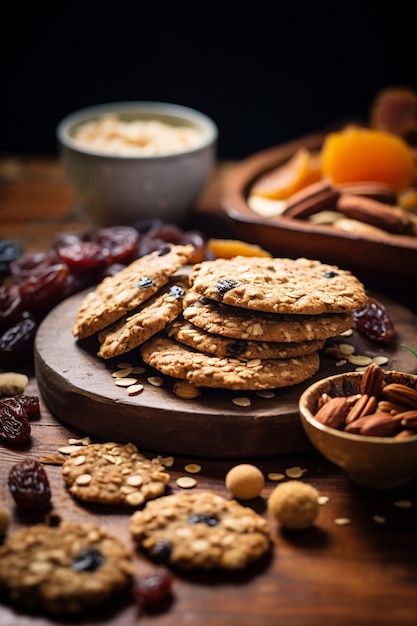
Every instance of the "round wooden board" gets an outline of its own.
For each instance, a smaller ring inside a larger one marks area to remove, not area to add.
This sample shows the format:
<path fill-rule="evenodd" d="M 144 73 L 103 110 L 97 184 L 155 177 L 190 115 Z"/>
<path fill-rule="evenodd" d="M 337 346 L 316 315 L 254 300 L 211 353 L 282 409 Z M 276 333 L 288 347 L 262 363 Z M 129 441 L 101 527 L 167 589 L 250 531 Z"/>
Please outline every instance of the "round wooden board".
<path fill-rule="evenodd" d="M 204 388 L 200 397 L 192 400 L 182 400 L 172 392 L 173 380 L 165 376 L 163 387 L 155 387 L 146 381 L 150 375 L 161 375 L 148 367 L 146 373 L 139 377 L 145 388 L 139 395 L 130 397 L 125 388 L 115 386 L 111 374 L 117 367 L 117 362 L 128 361 L 137 365 L 141 364 L 140 357 L 136 350 L 111 361 L 105 361 L 97 357 L 98 343 L 95 337 L 77 342 L 71 333 L 77 311 L 85 291 L 62 302 L 44 319 L 38 331 L 35 344 L 35 370 L 40 391 L 48 407 L 57 418 L 84 433 L 101 439 L 134 443 L 141 449 L 166 454 L 178 454 L 211 458 L 240 459 L 306 452 L 311 449 L 301 425 L 298 413 L 298 399 L 303 390 L 314 381 L 345 370 L 351 371 L 355 368 L 351 365 L 336 367 L 336 361 L 322 353 L 320 370 L 314 377 L 304 383 L 284 389 L 277 389 L 273 399 L 262 399 L 254 392 L 235 392 Z M 386 306 L 397 328 L 398 338 L 391 346 L 369 342 L 357 332 L 343 341 L 354 344 L 357 354 L 386 355 L 389 359 L 386 369 L 411 372 L 417 372 L 417 359 L 401 343 L 416 347 L 417 320 L 411 311 L 377 296 Z M 251 399 L 250 407 L 238 407 L 231 400 L 243 396 Z"/>

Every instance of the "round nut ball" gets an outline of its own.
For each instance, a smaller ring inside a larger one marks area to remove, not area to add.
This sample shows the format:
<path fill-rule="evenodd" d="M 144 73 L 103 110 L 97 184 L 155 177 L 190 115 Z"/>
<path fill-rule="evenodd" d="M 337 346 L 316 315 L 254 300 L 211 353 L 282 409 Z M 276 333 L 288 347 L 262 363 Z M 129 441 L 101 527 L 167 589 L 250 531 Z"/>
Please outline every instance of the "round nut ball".
<path fill-rule="evenodd" d="M 255 498 L 259 496 L 265 484 L 264 476 L 259 468 L 250 464 L 239 464 L 230 469 L 226 476 L 225 482 L 227 487 L 235 498 L 243 500 L 247 500 Z"/>
<path fill-rule="evenodd" d="M 272 514 L 282 527 L 290 529 L 303 529 L 312 525 L 317 517 L 320 505 L 318 501 L 319 493 L 314 487 L 310 485 L 297 480 L 293 480 L 280 484 L 273 490 L 268 499 L 268 511 Z"/>

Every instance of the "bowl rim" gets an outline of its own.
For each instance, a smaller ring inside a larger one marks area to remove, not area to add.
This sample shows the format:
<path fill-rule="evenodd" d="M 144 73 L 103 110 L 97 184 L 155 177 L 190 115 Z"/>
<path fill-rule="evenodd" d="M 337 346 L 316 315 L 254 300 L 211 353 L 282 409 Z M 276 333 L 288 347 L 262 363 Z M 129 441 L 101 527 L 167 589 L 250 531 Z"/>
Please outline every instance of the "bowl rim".
<path fill-rule="evenodd" d="M 408 437 L 397 439 L 393 437 L 386 437 L 355 434 L 329 427 L 316 420 L 307 406 L 307 397 L 311 394 L 313 390 L 318 388 L 326 382 L 330 382 L 333 380 L 348 377 L 363 378 L 363 371 L 359 372 L 346 372 L 334 375 L 318 380 L 305 389 L 300 396 L 298 405 L 300 417 L 302 422 L 306 422 L 315 429 L 335 438 L 341 440 L 365 444 L 383 444 L 391 446 L 394 445 L 405 445 L 413 442 L 417 442 L 417 433 Z M 417 374 L 402 372 L 397 372 L 394 370 L 384 370 L 384 375 L 400 374 L 411 377 L 417 383 Z"/>
<path fill-rule="evenodd" d="M 110 159 L 125 160 L 151 161 L 159 159 L 166 159 L 194 153 L 216 144 L 219 133 L 216 123 L 204 113 L 188 106 L 173 103 L 154 101 L 138 101 L 132 100 L 97 104 L 74 111 L 61 119 L 56 128 L 56 136 L 59 144 L 81 154 Z M 150 155 L 131 154 L 123 155 L 108 153 L 81 145 L 71 137 L 70 131 L 76 125 L 101 116 L 107 113 L 132 114 L 154 114 L 161 117 L 181 119 L 198 127 L 203 131 L 201 141 L 190 149 L 181 150 L 180 152 Z"/>

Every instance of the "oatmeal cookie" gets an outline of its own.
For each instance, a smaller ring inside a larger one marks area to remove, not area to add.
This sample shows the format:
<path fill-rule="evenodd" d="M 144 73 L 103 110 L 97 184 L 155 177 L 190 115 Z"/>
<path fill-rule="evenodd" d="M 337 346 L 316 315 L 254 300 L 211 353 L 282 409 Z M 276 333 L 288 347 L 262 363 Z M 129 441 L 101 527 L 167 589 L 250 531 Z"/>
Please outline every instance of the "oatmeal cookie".
<path fill-rule="evenodd" d="M 181 313 L 183 307 L 182 303 L 188 284 L 188 278 L 184 277 L 170 278 L 167 286 L 163 288 L 138 308 L 126 315 L 119 321 L 98 333 L 100 345 L 98 356 L 107 359 L 123 354 L 133 349 L 163 329 Z"/>
<path fill-rule="evenodd" d="M 206 332 L 181 318 L 177 318 L 167 327 L 166 332 L 168 336 L 183 344 L 205 353 L 222 358 L 226 357 L 235 358 L 246 361 L 257 358 L 264 359 L 285 359 L 303 356 L 316 352 L 323 347 L 325 341 L 305 341 L 294 343 L 255 341 L 240 339 L 233 339 Z"/>
<path fill-rule="evenodd" d="M 81 500 L 106 504 L 123 504 L 131 506 L 139 506 L 147 500 L 161 496 L 164 492 L 170 477 L 165 468 L 156 458 L 150 459 L 139 453 L 135 445 L 108 442 L 80 446 L 79 450 L 74 450 L 64 462 L 61 469 L 63 478 L 71 494 Z"/>
<path fill-rule="evenodd" d="M 147 504 L 144 509 L 133 514 L 130 521 L 130 532 L 140 548 L 152 559 L 183 569 L 217 569 L 232 570 L 243 569 L 267 553 L 271 545 L 270 531 L 266 520 L 249 507 L 245 507 L 234 500 L 227 500 L 213 492 L 205 491 L 193 491 L 166 496 Z"/>
<path fill-rule="evenodd" d="M 199 263 L 194 266 L 190 275 L 190 284 L 196 292 L 210 299 L 246 309 L 282 314 L 316 315 L 326 313 L 345 313 L 363 307 L 367 300 L 364 287 L 352 273 L 335 266 L 304 258 L 295 259 L 251 257 L 238 256 L 231 259 L 218 259 Z"/>
<path fill-rule="evenodd" d="M 306 380 L 315 374 L 319 368 L 320 362 L 318 352 L 298 358 L 281 360 L 275 359 L 254 359 L 247 361 L 230 358 L 221 358 L 208 355 L 178 343 L 168 337 L 156 336 L 143 344 L 140 348 L 143 361 L 163 374 L 176 378 L 184 379 L 197 386 L 237 390 L 257 390 L 291 386 Z"/>
<path fill-rule="evenodd" d="M 288 315 L 258 312 L 220 303 L 201 296 L 191 289 L 187 293 L 184 299 L 183 317 L 197 327 L 210 333 L 236 339 L 270 342 L 279 342 L 292 343 L 323 340 L 340 334 L 351 328 L 353 324 L 351 313 L 319 315 Z"/>
<path fill-rule="evenodd" d="M 147 300 L 166 284 L 171 276 L 188 262 L 194 252 L 194 247 L 190 245 L 167 245 L 166 247 L 151 253 L 134 261 L 115 275 L 107 277 L 91 292 L 84 297 L 77 312 L 75 323 L 72 332 L 76 338 L 81 339 L 92 335 L 108 326 Z"/>
<path fill-rule="evenodd" d="M 88 608 L 100 605 L 116 593 L 124 590 L 128 587 L 134 572 L 131 554 L 121 542 L 106 531 L 94 525 L 68 522 L 63 522 L 57 527 L 51 527 L 41 524 L 23 528 L 8 536 L 0 549 L 0 588 L 4 591 L 11 602 L 30 609 L 39 609 L 49 614 L 66 613 L 75 614 Z"/>

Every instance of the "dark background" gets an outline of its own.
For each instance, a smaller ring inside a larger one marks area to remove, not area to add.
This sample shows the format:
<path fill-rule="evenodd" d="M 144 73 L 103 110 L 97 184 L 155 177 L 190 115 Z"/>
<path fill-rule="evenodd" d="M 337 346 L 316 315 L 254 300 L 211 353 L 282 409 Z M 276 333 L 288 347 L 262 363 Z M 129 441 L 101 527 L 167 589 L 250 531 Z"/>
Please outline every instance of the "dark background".
<path fill-rule="evenodd" d="M 133 2 L 94 3 L 86 2 L 26 3 L 13 5 L 2 18 L 0 126 L 0 153 L 57 154 L 55 128 L 62 117 L 77 109 L 103 102 L 130 100 L 156 100 L 183 104 L 203 111 L 215 121 L 219 129 L 218 157 L 224 159 L 244 157 L 256 151 L 326 127 L 334 121 L 350 117 L 366 119 L 375 94 L 385 86 L 406 85 L 417 89 L 415 1 L 375 2 L 287 2 L 215 3 Z"/>

